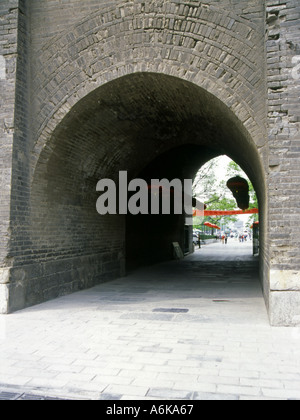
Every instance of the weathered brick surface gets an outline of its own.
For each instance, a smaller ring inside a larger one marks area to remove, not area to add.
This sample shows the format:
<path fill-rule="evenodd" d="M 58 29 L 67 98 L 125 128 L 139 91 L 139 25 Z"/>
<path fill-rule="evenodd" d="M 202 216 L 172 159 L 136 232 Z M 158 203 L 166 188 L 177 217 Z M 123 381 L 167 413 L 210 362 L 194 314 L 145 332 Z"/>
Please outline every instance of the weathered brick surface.
<path fill-rule="evenodd" d="M 128 170 L 131 177 L 136 175 L 156 158 L 174 147 L 185 147 L 190 143 L 203 149 L 198 158 L 184 153 L 193 168 L 217 153 L 228 153 L 246 169 L 258 192 L 261 212 L 261 274 L 267 305 L 270 297 L 270 270 L 299 270 L 299 234 L 294 225 L 298 212 L 297 190 L 291 186 L 298 180 L 299 104 L 299 82 L 295 59 L 299 54 L 299 7 L 295 0 L 229 0 L 201 2 L 197 0 L 181 1 L 173 0 L 125 1 L 67 0 L 63 1 L 33 0 L 29 3 L 21 1 L 2 1 L 0 8 L 0 56 L 5 57 L 6 75 L 3 79 L 3 59 L 0 63 L 1 104 L 0 119 L 2 195 L 1 206 L 1 235 L 9 239 L 7 231 L 10 222 L 10 250 L 5 239 L 1 244 L 2 266 L 11 265 L 9 306 L 11 310 L 85 287 L 118 275 L 124 271 L 125 251 L 125 217 L 99 218 L 95 210 L 96 195 L 95 184 L 100 177 L 117 178 L 118 170 Z M 177 176 L 182 177 L 188 175 L 184 164 L 180 162 Z M 173 174 L 171 165 L 166 165 L 164 177 Z M 270 311 L 274 310 L 271 296 Z"/>
<path fill-rule="evenodd" d="M 1 1 L 0 8 L 0 105 L 0 183 L 1 187 L 0 198 L 0 235 L 1 235 L 0 248 L 0 312 L 7 311 L 8 289 L 7 284 L 9 280 L 9 267 L 11 263 L 8 253 L 9 247 L 10 221 L 10 202 L 11 190 L 12 164 L 12 153 L 15 128 L 14 124 L 16 83 L 17 48 L 18 11 L 17 9 L 18 1 Z"/>
<path fill-rule="evenodd" d="M 299 211 L 299 203 L 296 185 L 299 180 L 299 133 L 300 111 L 299 103 L 300 89 L 300 73 L 293 77 L 293 69 L 299 61 L 292 60 L 300 54 L 299 13 L 299 5 L 295 2 L 279 2 L 274 6 L 268 7 L 269 23 L 269 38 L 267 42 L 268 77 L 269 107 L 269 140 L 271 173 L 270 178 L 270 206 L 273 214 L 270 229 L 270 233 L 272 241 L 274 268 L 283 268 L 287 267 L 298 269 L 300 260 L 294 254 L 299 248 L 299 233 L 296 222 Z M 290 256 L 294 257 L 292 265 Z"/>
<path fill-rule="evenodd" d="M 300 137 L 299 133 L 300 113 L 299 101 L 300 93 L 300 74 L 297 68 L 300 52 L 300 40 L 299 25 L 300 11 L 298 1 L 267 1 L 267 20 L 268 30 L 267 51 L 268 86 L 269 154 L 270 175 L 269 180 L 270 204 L 270 247 L 271 279 L 271 303 L 275 321 L 284 323 L 284 318 L 289 318 L 290 323 L 299 321 L 298 303 L 299 299 L 300 283 L 294 281 L 295 277 L 300 278 L 299 231 L 299 199 L 298 195 L 300 174 L 299 166 L 300 150 Z M 290 290 L 295 290 L 291 294 Z"/>
<path fill-rule="evenodd" d="M 18 16 L 16 6 L 18 1 L 3 1 L 0 5 L 0 101 L 1 105 L 0 112 L 0 151 L 1 155 L 0 166 L 1 199 L 0 210 L 1 217 L 0 222 L 1 241 L 0 244 L 0 256 L 2 265 L 7 254 L 7 245 L 9 222 L 9 212 L 11 180 L 12 156 L 12 149 L 14 130 L 14 106 L 16 83 L 16 63 L 17 41 L 17 30 Z"/>
<path fill-rule="evenodd" d="M 199 7 L 199 1 L 182 4 L 175 1 L 160 2 L 156 1 L 145 2 L 111 2 L 109 8 L 105 4 L 92 14 L 87 14 L 84 19 L 75 19 L 73 14 L 73 26 L 70 21 L 70 16 L 66 19 L 69 24 L 66 30 L 49 40 L 39 39 L 34 59 L 33 90 L 37 113 L 35 129 L 38 139 L 37 154 L 45 141 L 45 136 L 79 98 L 83 97 L 97 86 L 121 76 L 138 71 L 164 72 L 202 85 L 230 106 L 250 131 L 258 144 L 264 143 L 264 133 L 265 101 L 262 95 L 264 78 L 264 65 L 261 55 L 264 49 L 263 8 L 260 1 L 250 2 L 260 19 L 257 24 L 236 14 L 235 6 L 227 2 L 220 8 L 217 2 L 208 7 Z M 45 15 L 49 22 L 56 6 L 54 1 L 50 10 L 46 7 Z M 82 2 L 82 12 L 89 9 L 90 2 Z M 41 20 L 41 15 L 37 13 L 32 25 Z M 55 88 L 55 96 L 51 96 L 52 104 L 48 99 Z M 66 14 L 68 9 L 61 9 L 62 15 Z M 45 125 L 50 126 L 45 133 Z M 33 4 L 33 17 L 35 8 Z M 49 116 L 53 117 L 49 122 Z"/>

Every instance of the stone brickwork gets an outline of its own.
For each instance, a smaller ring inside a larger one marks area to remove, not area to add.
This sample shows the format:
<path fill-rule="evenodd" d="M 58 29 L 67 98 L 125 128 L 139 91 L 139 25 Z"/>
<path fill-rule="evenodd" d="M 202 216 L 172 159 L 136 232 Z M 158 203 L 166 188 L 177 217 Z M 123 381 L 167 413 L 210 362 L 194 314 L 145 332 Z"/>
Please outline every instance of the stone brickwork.
<path fill-rule="evenodd" d="M 9 280 L 9 263 L 8 258 L 10 214 L 10 201 L 11 187 L 12 165 L 12 154 L 14 131 L 14 111 L 16 87 L 17 42 L 18 22 L 18 0 L 14 1 L 5 1 L 0 3 L 0 101 L 1 105 L 0 112 L 0 151 L 1 155 L 0 166 L 1 199 L 0 208 L 0 232 L 1 236 L 0 247 L 0 259 L 1 263 L 0 276 L 0 310 L 4 311 L 6 306 L 5 302 L 8 297 L 6 284 Z"/>
<path fill-rule="evenodd" d="M 220 2 L 212 2 L 212 6 L 196 2 L 181 3 L 176 1 L 122 2 L 115 1 L 80 20 L 75 20 L 71 25 L 70 16 L 66 19 L 69 23 L 66 30 L 46 42 L 38 33 L 39 41 L 33 57 L 33 96 L 35 103 L 37 116 L 35 120 L 34 133 L 38 140 L 35 149 L 38 155 L 45 142 L 45 137 L 78 100 L 94 90 L 97 86 L 130 73 L 140 71 L 162 72 L 197 83 L 218 96 L 233 110 L 245 125 L 259 146 L 265 143 L 265 100 L 261 94 L 264 81 L 264 63 L 261 56 L 264 46 L 264 13 L 261 1 L 246 2 L 225 2 L 224 7 L 214 7 Z M 246 8 L 260 16 L 257 23 L 235 14 L 236 3 L 247 4 Z M 57 2 L 51 2 L 52 7 L 46 7 L 43 13 L 50 22 Z M 82 2 L 82 10 L 89 11 L 90 1 Z M 41 21 L 41 13 L 32 23 L 33 29 Z M 56 89 L 50 101 L 51 89 Z M 68 8 L 64 8 L 61 14 L 68 13 Z M 52 23 L 56 28 L 56 20 Z M 35 9 L 33 4 L 33 17 Z"/>
<path fill-rule="evenodd" d="M 299 50 L 299 8 L 295 1 L 232 0 L 210 1 L 151 0 L 147 1 L 103 0 L 33 0 L 29 2 L 4 0 L 0 6 L 0 64 L 1 106 L 0 121 L 2 191 L 1 214 L 2 298 L 2 312 L 10 311 L 90 286 L 124 274 L 129 238 L 137 238 L 137 232 L 126 232 L 126 217 L 100 217 L 95 210 L 97 180 L 104 176 L 116 179 L 120 170 L 126 170 L 133 178 L 147 168 L 150 177 L 158 159 L 165 159 L 163 177 L 175 175 L 173 166 L 167 163 L 173 150 L 178 161 L 176 176 L 183 178 L 189 176 L 211 157 L 227 153 L 245 169 L 255 186 L 260 200 L 261 234 L 261 279 L 272 323 L 298 323 L 297 292 L 287 292 L 298 288 L 294 273 L 300 269 L 298 235 L 293 223 L 297 215 L 297 190 L 291 187 L 298 174 L 299 80 L 297 69 Z M 173 221 L 176 227 L 169 239 L 181 241 L 182 233 L 179 222 Z"/>
<path fill-rule="evenodd" d="M 300 7 L 298 1 L 267 1 L 267 18 L 268 38 L 267 43 L 268 93 L 269 147 L 269 155 L 270 175 L 269 180 L 270 202 L 270 261 L 271 271 L 270 286 L 271 290 L 270 311 L 273 323 L 299 323 L 300 319 L 299 307 L 300 303 L 300 264 L 299 198 L 299 183 L 300 135 L 299 131 L 300 115 L 299 99 L 300 95 L 300 74 L 297 67 L 300 56 L 300 33 L 299 29 L 300 15 Z"/>

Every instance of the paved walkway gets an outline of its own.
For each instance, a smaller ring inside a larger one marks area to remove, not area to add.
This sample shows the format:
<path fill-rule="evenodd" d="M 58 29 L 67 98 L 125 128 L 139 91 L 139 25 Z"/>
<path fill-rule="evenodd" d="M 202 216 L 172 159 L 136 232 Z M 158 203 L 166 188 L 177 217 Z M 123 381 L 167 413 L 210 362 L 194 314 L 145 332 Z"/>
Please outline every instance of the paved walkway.
<path fill-rule="evenodd" d="M 276 328 L 270 326 L 257 274 L 257 262 L 251 257 L 251 243 L 240 244 L 232 240 L 227 245 L 213 244 L 204 247 L 182 261 L 174 261 L 138 270 L 124 278 L 8 315 L 0 317 L 0 399 L 61 398 L 74 399 L 191 399 L 300 399 L 300 328 Z"/>

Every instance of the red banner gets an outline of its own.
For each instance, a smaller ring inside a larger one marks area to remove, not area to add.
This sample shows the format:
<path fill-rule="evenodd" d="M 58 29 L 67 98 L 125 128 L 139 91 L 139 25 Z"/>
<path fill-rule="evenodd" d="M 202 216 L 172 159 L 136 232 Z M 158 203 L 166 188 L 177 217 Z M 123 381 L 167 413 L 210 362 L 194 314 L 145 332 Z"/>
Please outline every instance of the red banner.
<path fill-rule="evenodd" d="M 259 212 L 259 210 L 258 209 L 240 210 L 227 211 L 211 210 L 206 210 L 202 211 L 197 209 L 196 211 L 195 209 L 193 215 L 194 217 L 199 216 L 201 217 L 206 216 L 224 216 L 235 215 L 254 214 L 258 214 Z"/>

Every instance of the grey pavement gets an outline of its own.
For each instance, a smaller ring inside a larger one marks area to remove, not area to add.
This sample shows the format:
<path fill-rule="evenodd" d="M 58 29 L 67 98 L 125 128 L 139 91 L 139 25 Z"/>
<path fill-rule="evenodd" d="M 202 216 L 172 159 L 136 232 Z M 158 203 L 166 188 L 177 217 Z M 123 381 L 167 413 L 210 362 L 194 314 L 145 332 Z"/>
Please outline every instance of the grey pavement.
<path fill-rule="evenodd" d="M 8 315 L 0 315 L 0 399 L 35 399 L 144 400 L 277 399 L 300 399 L 300 328 L 270 327 L 258 277 L 257 260 L 251 256 L 251 242 L 241 244 L 232 239 L 227 245 L 217 244 L 208 245 L 181 261 L 173 261 L 137 270 L 125 277 L 70 295 L 66 296 Z"/>

